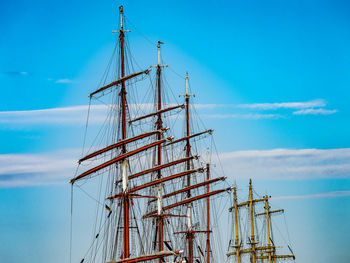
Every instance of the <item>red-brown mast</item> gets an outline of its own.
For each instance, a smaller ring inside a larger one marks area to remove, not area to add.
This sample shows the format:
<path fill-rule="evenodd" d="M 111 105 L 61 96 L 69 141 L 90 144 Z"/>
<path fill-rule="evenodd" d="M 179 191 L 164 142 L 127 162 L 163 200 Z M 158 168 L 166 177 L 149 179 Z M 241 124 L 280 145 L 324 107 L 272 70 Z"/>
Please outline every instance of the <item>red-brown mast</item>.
<path fill-rule="evenodd" d="M 127 159 L 125 159 L 122 164 L 123 184 L 123 217 L 124 221 L 123 234 L 123 251 L 122 258 L 125 259 L 130 257 L 130 251 L 129 228 L 129 209 L 130 203 L 128 191 L 127 170 Z M 124 46 L 124 41 L 123 18 L 123 6 L 119 6 L 120 16 L 120 28 L 119 32 L 120 50 L 121 72 L 121 78 L 125 77 L 125 69 Z M 126 98 L 125 81 L 122 81 L 122 85 L 120 93 L 121 99 L 121 122 L 122 140 L 126 139 Z M 126 147 L 124 144 L 122 147 L 122 153 L 126 153 Z"/>
<path fill-rule="evenodd" d="M 158 111 L 156 124 L 158 130 L 162 129 L 162 120 L 161 115 L 162 103 L 161 74 L 160 53 L 160 45 L 164 43 L 158 41 L 157 48 L 158 55 L 157 74 L 157 111 Z M 158 219 L 157 217 L 158 222 L 158 251 L 163 251 L 164 247 L 164 239 L 163 241 L 164 234 L 164 219 L 162 211 L 162 183 L 158 183 Z M 162 159 L 161 161 L 162 153 L 162 146 L 158 144 L 157 153 L 157 164 L 158 166 L 162 164 Z M 162 175 L 161 174 L 161 170 L 157 170 L 157 180 L 161 179 Z M 162 137 L 162 133 L 157 135 L 159 141 Z M 159 263 L 163 263 L 161 259 L 159 259 Z"/>
<path fill-rule="evenodd" d="M 186 157 L 189 157 L 191 154 L 191 149 L 189 137 L 190 135 L 190 127 L 189 118 L 190 120 L 189 111 L 189 99 L 190 97 L 188 83 L 188 75 L 186 72 L 186 84 L 185 103 L 186 125 Z M 189 263 L 193 263 L 194 258 L 193 251 L 193 244 L 194 234 L 192 230 L 192 203 L 189 203 L 187 208 L 188 226 L 187 238 L 188 240 L 188 255 Z M 191 184 L 191 176 L 190 173 L 187 177 L 187 186 L 188 188 Z M 191 163 L 189 159 L 186 163 L 186 169 L 190 171 L 190 167 Z M 187 193 L 187 197 L 190 198 L 191 194 L 190 189 Z"/>
<path fill-rule="evenodd" d="M 207 233 L 206 240 L 206 251 L 207 263 L 210 263 L 210 197 L 208 196 L 206 201 L 207 201 L 207 224 L 207 228 L 206 235 Z M 210 153 L 208 148 L 207 150 L 206 171 L 207 171 L 206 176 L 207 174 L 206 180 L 209 181 L 210 179 Z M 209 183 L 206 188 L 206 193 L 208 193 L 210 192 L 210 188 Z"/>

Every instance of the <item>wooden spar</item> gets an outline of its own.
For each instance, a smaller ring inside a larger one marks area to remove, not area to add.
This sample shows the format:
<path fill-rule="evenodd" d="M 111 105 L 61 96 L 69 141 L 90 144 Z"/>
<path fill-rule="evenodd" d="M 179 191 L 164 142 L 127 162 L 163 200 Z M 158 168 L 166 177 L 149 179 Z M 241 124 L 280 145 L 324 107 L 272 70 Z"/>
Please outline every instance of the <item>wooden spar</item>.
<path fill-rule="evenodd" d="M 250 204 L 250 200 L 237 204 L 238 209 L 239 208 L 245 206 L 249 206 Z M 266 200 L 265 196 L 264 198 L 258 199 L 253 199 L 252 201 L 253 203 L 262 202 Z M 236 207 L 232 206 L 234 207 L 230 207 L 229 210 L 230 211 L 231 211 Z"/>
<path fill-rule="evenodd" d="M 198 172 L 202 172 L 205 170 L 202 168 L 198 168 L 200 169 L 195 169 L 188 171 L 186 171 L 176 174 L 166 177 L 153 181 L 147 183 L 130 189 L 129 191 L 132 192 L 138 191 L 148 187 L 156 185 L 160 183 L 164 183 L 164 182 L 168 181 L 185 176 L 189 174 L 195 173 Z M 165 198 L 165 196 L 162 197 Z"/>
<path fill-rule="evenodd" d="M 210 197 L 207 197 L 206 200 L 206 206 L 207 218 L 206 223 L 207 227 L 206 238 L 206 253 L 207 263 L 210 263 L 210 221 Z M 210 178 L 210 153 L 208 148 L 207 151 L 206 170 L 207 171 L 206 175 L 207 175 L 206 179 L 207 181 L 211 181 Z M 207 184 L 206 190 L 206 194 L 210 192 L 210 188 L 209 184 Z M 226 177 L 221 177 L 224 178 Z"/>
<path fill-rule="evenodd" d="M 113 86 L 119 85 L 121 84 L 125 86 L 125 81 L 126 81 L 133 78 L 143 74 L 147 74 L 149 73 L 151 69 L 148 69 L 146 70 L 134 73 L 131 74 L 126 76 L 122 76 L 121 78 L 106 85 L 93 92 L 88 96 L 91 97 L 96 94 L 101 92 Z M 125 71 L 124 69 L 124 74 L 121 75 L 125 75 Z M 123 33 L 125 32 L 120 32 Z"/>
<path fill-rule="evenodd" d="M 189 186 L 171 193 L 164 195 L 163 194 L 163 198 L 168 198 L 175 195 L 185 192 L 186 192 L 193 189 L 204 186 L 208 186 L 207 187 L 211 184 L 216 182 L 225 180 L 227 178 L 225 177 L 219 177 L 211 180 L 207 180 L 197 184 Z"/>
<path fill-rule="evenodd" d="M 184 252 L 182 251 L 161 251 L 153 254 L 143 255 L 138 257 L 121 259 L 122 260 L 116 260 L 110 261 L 107 263 L 133 263 L 147 261 L 151 260 L 165 257 L 170 256 L 179 256 Z"/>
<path fill-rule="evenodd" d="M 98 155 L 108 151 L 119 147 L 134 141 L 142 139 L 153 135 L 157 133 L 161 133 L 165 130 L 163 129 L 159 130 L 148 132 L 133 137 L 118 141 L 118 142 L 101 149 L 94 152 L 82 158 L 77 162 L 80 163 L 84 161 L 94 157 Z"/>
<path fill-rule="evenodd" d="M 198 159 L 199 156 L 197 154 L 196 156 L 192 156 L 188 158 L 184 158 L 168 163 L 163 164 L 146 170 L 140 172 L 135 174 L 130 175 L 129 178 L 129 179 L 133 179 L 146 174 L 153 172 L 155 172 L 162 169 L 179 164 L 185 162 L 189 159 Z"/>
<path fill-rule="evenodd" d="M 196 137 L 206 133 L 213 134 L 211 133 L 215 130 L 212 129 L 211 129 L 201 132 L 188 136 L 186 136 L 182 138 L 175 140 L 164 145 L 165 146 L 166 146 L 176 143 L 190 139 L 194 137 Z"/>
<path fill-rule="evenodd" d="M 269 214 L 278 213 L 283 213 L 284 211 L 284 209 L 279 209 L 277 210 L 269 211 Z M 256 216 L 266 215 L 265 214 L 267 213 L 265 212 L 261 213 L 256 214 Z"/>
<path fill-rule="evenodd" d="M 291 259 L 295 260 L 295 255 L 289 254 L 291 255 L 275 255 L 271 256 L 274 260 L 277 259 L 282 259 L 293 258 Z M 260 259 L 266 259 L 269 257 L 267 256 L 258 256 L 255 258 Z"/>
<path fill-rule="evenodd" d="M 100 170 L 114 163 L 124 160 L 129 157 L 146 150 L 163 143 L 168 140 L 172 138 L 173 137 L 168 137 L 170 138 L 160 140 L 136 149 L 132 151 L 128 152 L 125 153 L 100 165 L 89 170 L 70 180 L 72 181 L 69 181 L 73 184 L 74 182 Z"/>
<path fill-rule="evenodd" d="M 217 190 L 204 194 L 185 199 L 179 202 L 163 207 L 163 211 L 165 211 L 179 206 L 188 204 L 193 202 L 207 197 L 210 196 L 222 193 L 226 191 L 228 191 L 232 190 L 232 187 L 227 188 L 218 190 Z M 144 216 L 145 217 L 147 217 L 157 212 L 158 211 L 154 210 Z"/>
<path fill-rule="evenodd" d="M 129 123 L 130 123 L 141 120 L 147 118 L 164 113 L 165 112 L 180 108 L 184 108 L 184 107 L 183 103 L 182 105 L 178 105 L 162 109 L 158 110 L 155 112 L 150 113 L 146 115 L 141 116 L 129 121 Z"/>

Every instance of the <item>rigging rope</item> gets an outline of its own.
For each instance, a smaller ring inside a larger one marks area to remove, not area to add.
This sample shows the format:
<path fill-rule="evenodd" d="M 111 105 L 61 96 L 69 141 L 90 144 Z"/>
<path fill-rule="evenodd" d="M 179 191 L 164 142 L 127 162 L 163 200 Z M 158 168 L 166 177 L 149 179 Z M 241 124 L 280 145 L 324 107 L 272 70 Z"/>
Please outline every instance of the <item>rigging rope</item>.
<path fill-rule="evenodd" d="M 85 148 L 86 138 L 88 125 L 90 112 L 91 104 L 91 96 L 89 100 L 88 112 L 86 122 L 84 134 L 83 144 L 82 151 L 82 158 L 84 155 Z"/>

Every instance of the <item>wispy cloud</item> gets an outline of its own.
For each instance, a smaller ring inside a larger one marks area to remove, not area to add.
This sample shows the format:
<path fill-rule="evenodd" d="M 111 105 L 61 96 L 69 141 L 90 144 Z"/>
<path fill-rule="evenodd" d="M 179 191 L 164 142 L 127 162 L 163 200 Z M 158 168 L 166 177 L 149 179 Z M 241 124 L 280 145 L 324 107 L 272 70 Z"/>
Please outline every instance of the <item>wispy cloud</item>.
<path fill-rule="evenodd" d="M 59 79 L 55 81 L 55 83 L 60 84 L 70 84 L 76 82 L 74 80 L 65 78 L 63 79 Z"/>
<path fill-rule="evenodd" d="M 259 120 L 268 119 L 278 119 L 291 117 L 287 114 L 278 112 L 244 112 L 226 113 L 230 110 L 239 108 L 265 110 L 275 110 L 283 108 L 301 109 L 293 112 L 293 115 L 328 115 L 336 113 L 338 110 L 329 110 L 321 108 L 315 109 L 310 107 L 326 105 L 325 100 L 314 100 L 307 102 L 266 103 L 258 104 L 241 104 L 237 106 L 230 104 L 195 104 L 196 108 L 205 111 L 199 112 L 200 118 L 234 119 Z M 88 109 L 88 105 L 83 105 L 79 106 L 75 106 L 35 110 L 15 111 L 4 111 L 0 112 L 0 124 L 41 124 L 80 124 L 85 123 Z M 114 105 L 91 105 L 90 118 L 91 123 L 99 123 L 103 122 L 108 114 L 108 111 L 111 107 L 118 108 Z M 152 104 L 132 104 L 128 106 L 139 115 L 149 113 L 153 108 Z M 70 83 L 71 80 L 65 79 L 55 81 L 59 83 Z M 225 112 L 221 111 L 225 108 Z M 168 106 L 173 106 L 173 103 Z"/>
<path fill-rule="evenodd" d="M 325 100 L 321 99 L 315 99 L 317 100 L 313 100 L 304 102 L 292 102 L 272 103 L 261 103 L 243 104 L 239 104 L 238 107 L 241 108 L 249 109 L 266 110 L 289 109 L 302 109 L 320 107 L 325 107 L 327 103 L 326 102 Z"/>
<path fill-rule="evenodd" d="M 28 72 L 22 71 L 10 71 L 6 72 L 2 72 L 2 74 L 12 76 L 21 76 L 28 75 Z"/>
<path fill-rule="evenodd" d="M 333 179 L 342 178 L 350 178 L 350 148 L 341 148 L 324 150 L 316 149 L 304 149 L 296 150 L 286 149 L 239 151 L 219 154 L 220 162 L 214 158 L 213 162 L 217 164 L 221 163 L 226 174 L 231 180 L 251 178 L 256 179 L 281 180 L 297 180 L 331 178 Z M 0 155 L 0 187 L 11 187 L 54 184 L 60 184 L 67 183 L 69 179 L 73 177 L 76 166 L 76 159 L 80 156 L 81 150 L 75 149 L 41 154 L 4 154 Z M 287 199 L 327 197 L 345 196 L 349 195 L 350 191 L 338 191 L 319 194 L 308 195 L 300 197 L 277 197 Z"/>
<path fill-rule="evenodd" d="M 339 111 L 335 110 L 329 110 L 320 108 L 318 109 L 304 109 L 297 111 L 293 112 L 294 115 L 329 115 L 334 114 Z"/>
<path fill-rule="evenodd" d="M 39 154 L 4 154 L 0 155 L 0 187 L 16 187 L 53 184 L 60 184 L 68 181 L 68 178 L 72 177 L 76 165 L 73 156 L 77 156 L 77 151 L 73 150 L 62 151 L 53 153 Z"/>
<path fill-rule="evenodd" d="M 278 114 L 264 114 L 256 113 L 253 113 L 249 114 L 204 114 L 200 117 L 206 118 L 223 119 L 246 119 L 251 120 L 270 119 L 275 119 L 284 118 L 282 115 Z"/>
<path fill-rule="evenodd" d="M 87 104 L 82 106 L 77 106 L 56 108 L 35 110 L 17 111 L 4 111 L 0 112 L 0 123 L 7 124 L 78 124 L 85 123 L 88 109 Z M 103 105 L 96 105 L 90 107 L 94 110 L 94 115 L 92 119 L 93 122 L 102 122 L 105 118 L 107 107 Z"/>
<path fill-rule="evenodd" d="M 272 197 L 272 199 L 277 200 L 296 199 L 307 199 L 326 198 L 347 197 L 350 196 L 350 190 L 348 191 L 334 191 L 319 193 L 306 195 L 302 195 L 286 196 Z"/>
<path fill-rule="evenodd" d="M 230 171 L 230 175 L 232 179 L 243 178 L 290 180 L 297 180 L 321 178 L 350 178 L 350 148 L 342 148 L 338 149 L 302 149 L 298 150 L 284 149 L 262 150 L 241 151 L 225 153 L 219 155 L 225 171 Z"/>
<path fill-rule="evenodd" d="M 14 111 L 0 111 L 0 124 L 25 125 L 47 124 L 52 125 L 78 125 L 85 124 L 89 109 L 89 105 L 82 105 L 78 106 L 62 107 L 55 108 L 34 110 Z M 99 124 L 103 123 L 106 119 L 110 117 L 109 113 L 111 109 L 116 111 L 118 107 L 114 105 L 91 105 L 90 108 L 89 119 L 89 123 L 94 124 Z M 143 110 L 152 110 L 153 104 L 144 104 L 138 105 L 130 104 L 129 109 L 138 111 Z"/>

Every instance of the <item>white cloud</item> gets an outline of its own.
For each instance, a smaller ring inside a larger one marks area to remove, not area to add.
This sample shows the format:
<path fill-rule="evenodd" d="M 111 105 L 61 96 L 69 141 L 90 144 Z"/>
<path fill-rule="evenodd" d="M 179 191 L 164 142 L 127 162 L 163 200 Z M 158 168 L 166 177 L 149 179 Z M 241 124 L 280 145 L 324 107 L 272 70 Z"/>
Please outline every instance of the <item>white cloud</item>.
<path fill-rule="evenodd" d="M 304 102 L 292 102 L 272 103 L 261 103 L 243 104 L 239 104 L 238 107 L 241 108 L 249 109 L 266 110 L 275 110 L 284 108 L 285 109 L 303 109 L 317 107 L 322 107 L 326 106 L 326 101 L 322 99 L 315 99 L 317 100 L 313 100 Z"/>
<path fill-rule="evenodd" d="M 55 81 L 55 83 L 62 84 L 69 84 L 74 83 L 74 81 L 70 79 L 59 79 Z"/>
<path fill-rule="evenodd" d="M 337 112 L 337 110 L 329 110 L 320 108 L 318 109 L 304 109 L 297 111 L 293 112 L 294 115 L 329 115 L 333 114 Z"/>
<path fill-rule="evenodd" d="M 296 199 L 306 199 L 325 198 L 342 197 L 346 197 L 350 196 L 350 191 L 331 191 L 329 192 L 320 193 L 305 195 L 300 195 L 288 196 L 272 197 L 272 199 L 277 200 Z"/>
<path fill-rule="evenodd" d="M 263 114 L 255 113 L 253 114 L 204 114 L 200 117 L 206 118 L 225 119 L 248 119 L 252 120 L 269 119 L 276 119 L 283 118 L 283 116 L 279 114 Z"/>
<path fill-rule="evenodd" d="M 82 106 L 77 106 L 56 108 L 35 110 L 17 111 L 4 111 L 0 112 L 0 124 L 65 124 L 81 124 L 86 122 L 86 119 L 88 108 L 87 104 Z M 101 122 L 106 119 L 106 114 L 108 107 L 101 105 L 95 105 L 90 107 L 94 111 L 91 120 L 93 122 Z"/>
<path fill-rule="evenodd" d="M 307 102 L 268 103 L 254 104 L 241 104 L 237 106 L 230 104 L 197 104 L 194 106 L 198 109 L 208 110 L 214 113 L 205 113 L 203 112 L 199 115 L 203 118 L 234 119 L 247 119 L 251 120 L 270 119 L 277 119 L 289 117 L 288 115 L 276 113 L 256 113 L 252 112 L 246 113 L 225 113 L 216 113 L 215 110 L 219 109 L 228 108 L 233 109 L 238 107 L 248 109 L 267 109 L 276 110 L 282 108 L 299 109 L 301 110 L 293 112 L 293 115 L 301 115 L 312 114 L 327 115 L 336 113 L 338 110 L 317 109 L 309 108 L 307 107 L 325 106 L 325 100 L 314 100 Z M 0 112 L 0 124 L 85 124 L 88 109 L 88 105 L 82 105 L 80 106 L 75 106 L 36 110 L 14 111 L 4 111 Z M 91 123 L 101 123 L 108 117 L 108 111 L 112 106 L 110 105 L 91 105 L 90 118 Z M 148 113 L 153 110 L 153 104 L 130 104 L 129 107 L 136 115 L 140 115 Z M 67 83 L 65 79 L 61 83 Z M 174 104 L 170 104 L 167 106 L 174 106 Z M 117 105 L 112 108 L 117 109 Z"/>
<path fill-rule="evenodd" d="M 28 72 L 22 71 L 11 71 L 7 72 L 2 72 L 2 74 L 15 76 L 18 75 L 16 76 L 23 75 L 28 75 Z"/>
<path fill-rule="evenodd" d="M 225 171 L 230 171 L 230 175 L 231 179 L 244 178 L 288 180 L 297 180 L 323 178 L 350 178 L 350 148 L 341 148 L 339 149 L 329 149 L 325 150 L 317 149 L 303 149 L 297 150 L 285 149 L 263 150 L 242 151 L 223 153 L 219 155 Z"/>
<path fill-rule="evenodd" d="M 74 150 L 67 150 L 53 153 L 41 154 L 0 154 L 0 187 L 16 187 L 40 185 L 57 184 L 68 182 L 68 178 L 73 177 L 76 166 L 76 162 L 74 156 L 78 156 L 78 151 Z"/>
<path fill-rule="evenodd" d="M 333 179 L 346 178 L 350 178 L 350 148 L 341 148 L 324 150 L 316 149 L 306 149 L 294 150 L 286 149 L 239 151 L 219 154 L 220 162 L 214 158 L 213 162 L 217 164 L 221 163 L 227 176 L 232 180 L 249 178 L 256 179 L 279 180 L 297 180 L 331 178 Z M 0 155 L 0 187 L 11 187 L 67 183 L 74 175 L 76 167 L 76 161 L 80 156 L 80 150 L 66 150 L 43 154 L 4 154 Z M 327 193 L 328 197 L 344 195 L 348 195 L 347 191 Z M 302 197 L 279 197 L 282 198 L 315 198 L 319 195 L 311 195 Z M 320 197 L 326 195 L 323 193 Z"/>

